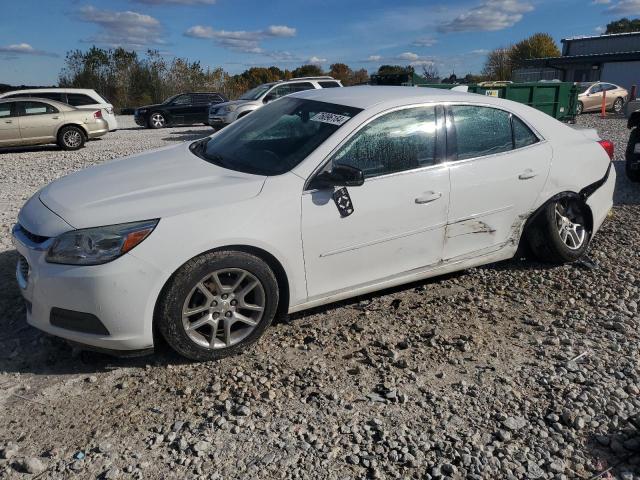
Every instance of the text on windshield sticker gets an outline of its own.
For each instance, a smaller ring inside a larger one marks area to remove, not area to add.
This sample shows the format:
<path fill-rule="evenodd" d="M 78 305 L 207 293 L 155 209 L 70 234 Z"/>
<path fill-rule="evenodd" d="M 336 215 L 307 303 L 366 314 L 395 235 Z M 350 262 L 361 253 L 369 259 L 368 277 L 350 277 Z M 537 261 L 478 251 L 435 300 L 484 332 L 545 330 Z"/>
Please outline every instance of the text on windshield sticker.
<path fill-rule="evenodd" d="M 350 119 L 350 117 L 342 115 L 324 112 L 320 112 L 311 118 L 312 121 L 327 123 L 340 126 L 342 125 Z"/>

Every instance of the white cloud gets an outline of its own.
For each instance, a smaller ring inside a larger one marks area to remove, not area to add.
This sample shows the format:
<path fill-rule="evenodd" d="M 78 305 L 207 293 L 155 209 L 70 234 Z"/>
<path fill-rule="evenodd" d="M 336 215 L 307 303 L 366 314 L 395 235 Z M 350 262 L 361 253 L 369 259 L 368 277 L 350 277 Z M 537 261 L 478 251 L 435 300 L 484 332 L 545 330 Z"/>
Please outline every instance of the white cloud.
<path fill-rule="evenodd" d="M 433 38 L 429 37 L 425 38 L 416 39 L 412 44 L 413 46 L 420 47 L 430 47 L 436 44 L 437 40 Z"/>
<path fill-rule="evenodd" d="M 85 6 L 80 9 L 79 16 L 82 21 L 98 25 L 102 29 L 98 34 L 84 41 L 113 46 L 121 46 L 139 48 L 166 43 L 162 34 L 162 25 L 157 19 L 149 15 L 130 11 L 120 11 L 100 10 L 92 6 Z"/>
<path fill-rule="evenodd" d="M 317 65 L 319 64 L 326 63 L 328 59 L 324 58 L 320 58 L 316 56 L 313 56 L 308 59 L 308 63 Z"/>
<path fill-rule="evenodd" d="M 477 6 L 447 22 L 438 27 L 439 31 L 444 33 L 455 32 L 484 31 L 498 31 L 512 26 L 517 23 L 523 18 L 523 14 L 533 10 L 533 5 L 519 0 L 485 0 Z M 624 1 L 640 1 L 640 0 L 621 0 Z"/>
<path fill-rule="evenodd" d="M 368 61 L 373 62 L 377 62 L 381 60 L 382 58 L 382 56 L 378 55 L 370 55 L 367 60 Z"/>
<path fill-rule="evenodd" d="M 397 58 L 400 60 L 413 61 L 417 61 L 420 57 L 416 53 L 410 52 L 406 52 L 399 54 Z"/>
<path fill-rule="evenodd" d="M 216 3 L 216 0 L 133 0 L 134 2 L 139 3 L 153 5 L 159 5 L 163 4 L 170 5 L 212 5 Z"/>
<path fill-rule="evenodd" d="M 261 41 L 271 38 L 279 38 L 292 37 L 296 35 L 296 29 L 287 26 L 279 25 L 272 25 L 263 30 L 253 31 L 236 31 L 216 30 L 212 27 L 208 26 L 197 25 L 188 29 L 184 35 L 189 37 L 203 39 L 211 39 L 223 47 L 246 53 L 252 53 L 257 54 L 266 53 L 260 46 Z"/>
<path fill-rule="evenodd" d="M 55 57 L 59 56 L 58 54 L 41 50 L 36 49 L 27 43 L 20 43 L 18 44 L 12 44 L 4 46 L 0 46 L 0 55 L 7 57 L 15 58 L 20 55 L 45 56 Z"/>
<path fill-rule="evenodd" d="M 607 9 L 607 12 L 612 14 L 631 15 L 640 15 L 640 0 L 620 0 L 618 3 L 611 6 Z"/>
<path fill-rule="evenodd" d="M 410 65 L 415 67 L 416 66 L 429 66 L 434 65 L 434 62 L 430 60 L 418 60 L 416 61 L 410 62 Z"/>

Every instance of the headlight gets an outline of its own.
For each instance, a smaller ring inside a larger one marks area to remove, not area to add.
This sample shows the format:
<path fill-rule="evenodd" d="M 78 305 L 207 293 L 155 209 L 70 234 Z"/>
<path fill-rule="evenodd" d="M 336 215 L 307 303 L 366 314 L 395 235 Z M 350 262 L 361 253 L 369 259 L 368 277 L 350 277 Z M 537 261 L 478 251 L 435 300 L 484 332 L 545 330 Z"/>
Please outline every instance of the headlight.
<path fill-rule="evenodd" d="M 235 111 L 238 107 L 237 105 L 228 105 L 223 107 L 223 112 L 227 113 Z"/>
<path fill-rule="evenodd" d="M 142 114 L 146 113 L 147 109 L 139 109 L 136 111 L 140 114 Z"/>
<path fill-rule="evenodd" d="M 132 249 L 142 242 L 155 228 L 159 220 L 151 220 L 100 227 L 76 230 L 65 233 L 56 238 L 46 254 L 46 261 L 50 263 L 73 265 L 97 265 L 109 262 L 119 257 Z"/>

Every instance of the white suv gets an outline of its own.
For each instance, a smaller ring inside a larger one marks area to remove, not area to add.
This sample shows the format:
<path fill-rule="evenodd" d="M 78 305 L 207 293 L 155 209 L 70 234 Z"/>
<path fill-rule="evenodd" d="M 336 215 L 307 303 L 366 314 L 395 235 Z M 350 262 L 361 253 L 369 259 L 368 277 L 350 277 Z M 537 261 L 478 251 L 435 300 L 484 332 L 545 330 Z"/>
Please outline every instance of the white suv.
<path fill-rule="evenodd" d="M 289 80 L 262 84 L 246 92 L 237 100 L 211 105 L 208 118 L 210 126 L 217 129 L 228 125 L 268 103 L 281 97 L 306 90 L 328 88 L 342 87 L 341 82 L 329 76 L 321 76 L 317 77 L 300 77 Z"/>
<path fill-rule="evenodd" d="M 114 112 L 113 105 L 92 89 L 64 88 L 39 88 L 37 89 L 28 89 L 6 92 L 0 94 L 0 98 L 33 97 L 43 98 L 68 104 L 79 109 L 102 109 L 102 118 L 107 121 L 109 131 L 117 130 L 118 126 Z"/>

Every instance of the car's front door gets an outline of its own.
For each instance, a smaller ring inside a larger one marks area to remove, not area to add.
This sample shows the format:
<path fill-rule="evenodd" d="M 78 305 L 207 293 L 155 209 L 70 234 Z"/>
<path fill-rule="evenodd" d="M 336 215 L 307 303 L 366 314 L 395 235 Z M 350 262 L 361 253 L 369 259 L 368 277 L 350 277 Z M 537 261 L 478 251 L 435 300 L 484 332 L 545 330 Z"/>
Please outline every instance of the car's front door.
<path fill-rule="evenodd" d="M 38 142 L 55 140 L 58 125 L 63 121 L 64 115 L 51 105 L 42 102 L 32 101 L 18 101 L 17 106 L 19 115 L 19 120 L 20 134 L 23 141 L 29 141 Z"/>
<path fill-rule="evenodd" d="M 587 94 L 583 99 L 584 110 L 596 110 L 601 107 L 602 101 L 603 92 L 602 84 L 596 84 L 591 86 Z"/>
<path fill-rule="evenodd" d="M 449 136 L 455 151 L 450 152 L 451 196 L 449 216 L 444 245 L 444 260 L 449 261 L 466 256 L 492 252 L 518 240 L 521 227 L 530 214 L 548 176 L 552 154 L 551 147 L 534 133 L 521 119 L 503 110 L 480 106 L 460 105 L 448 107 L 448 121 L 454 125 Z"/>
<path fill-rule="evenodd" d="M 302 196 L 302 234 L 309 300 L 317 299 L 362 285 L 385 280 L 404 273 L 434 265 L 441 259 L 443 240 L 448 208 L 450 184 L 448 166 L 438 163 L 443 147 L 442 135 L 438 135 L 440 123 L 434 106 L 420 106 L 389 112 L 375 118 L 346 140 L 322 170 L 330 169 L 332 165 L 341 164 L 355 167 L 364 171 L 364 185 L 345 188 L 354 210 L 340 211 L 337 205 L 349 200 L 337 189 L 306 190 Z"/>
<path fill-rule="evenodd" d="M 16 143 L 20 140 L 19 122 L 16 111 L 15 102 L 0 103 L 0 145 L 6 145 Z"/>
<path fill-rule="evenodd" d="M 170 122 L 176 125 L 192 123 L 192 119 L 194 118 L 194 107 L 191 94 L 184 94 L 175 98 L 167 109 L 170 116 Z"/>

